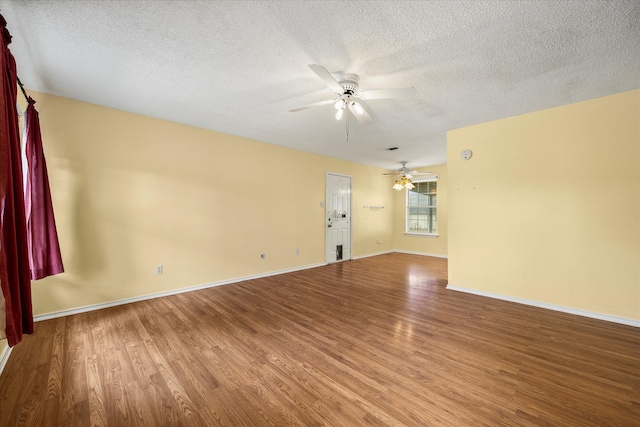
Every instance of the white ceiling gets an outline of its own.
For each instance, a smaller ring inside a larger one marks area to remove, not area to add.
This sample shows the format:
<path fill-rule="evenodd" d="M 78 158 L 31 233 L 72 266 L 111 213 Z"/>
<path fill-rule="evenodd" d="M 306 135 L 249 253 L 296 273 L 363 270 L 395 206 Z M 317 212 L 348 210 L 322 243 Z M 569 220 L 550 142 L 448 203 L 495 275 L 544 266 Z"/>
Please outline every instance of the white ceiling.
<path fill-rule="evenodd" d="M 10 46 L 18 64 L 18 74 L 27 88 L 43 92 L 388 169 L 398 168 L 400 160 L 407 160 L 412 168 L 446 163 L 446 131 L 452 129 L 634 89 L 640 87 L 640 1 L 198 1 L 73 1 L 1 1 L 0 6 L 14 40 Z M 333 94 L 309 68 L 308 63 L 323 64 L 330 72 L 359 74 L 361 90 L 414 86 L 418 96 L 407 100 L 372 100 L 364 102 L 374 122 L 366 126 L 351 120 L 349 142 L 345 141 L 345 122 L 336 122 L 332 104 L 290 114 L 291 108 L 331 98 Z M 385 147 L 399 146 L 397 151 L 385 151 Z"/>

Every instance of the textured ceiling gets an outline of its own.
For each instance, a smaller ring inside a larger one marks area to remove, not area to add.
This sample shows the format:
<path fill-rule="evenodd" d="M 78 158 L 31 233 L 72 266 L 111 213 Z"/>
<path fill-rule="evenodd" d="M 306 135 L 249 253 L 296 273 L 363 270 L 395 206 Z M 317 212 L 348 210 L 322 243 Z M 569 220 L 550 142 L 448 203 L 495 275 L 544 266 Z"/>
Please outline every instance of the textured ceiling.
<path fill-rule="evenodd" d="M 73 1 L 1 1 L 0 9 L 14 38 L 11 47 L 18 64 L 18 73 L 26 88 L 271 143 L 390 169 L 399 167 L 400 160 L 408 160 L 410 168 L 446 163 L 446 131 L 452 129 L 634 89 L 640 87 L 640 1 L 628 1 L 210 1 Z M 291 114 L 288 109 L 334 97 L 332 92 L 307 66 L 312 63 L 323 64 L 330 72 L 359 74 L 361 90 L 415 86 L 416 98 L 364 101 L 374 123 L 364 125 L 351 120 L 349 141 L 345 141 L 345 123 L 336 121 L 332 104 Z M 395 151 L 384 150 L 390 146 L 400 147 Z"/>

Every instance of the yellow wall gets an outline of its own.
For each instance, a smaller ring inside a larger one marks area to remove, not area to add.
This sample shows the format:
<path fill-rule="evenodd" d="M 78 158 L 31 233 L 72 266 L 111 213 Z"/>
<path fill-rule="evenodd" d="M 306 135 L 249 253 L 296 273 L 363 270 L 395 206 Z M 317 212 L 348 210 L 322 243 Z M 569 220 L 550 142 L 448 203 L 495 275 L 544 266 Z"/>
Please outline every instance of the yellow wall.
<path fill-rule="evenodd" d="M 448 132 L 449 164 L 429 168 L 439 176 L 439 238 L 404 236 L 404 193 L 390 190 L 390 180 L 380 179 L 380 169 L 34 92 L 40 119 L 66 273 L 33 283 L 34 314 L 38 315 L 166 291 L 324 263 L 324 208 L 326 170 L 353 176 L 353 257 L 394 250 L 449 256 L 449 283 L 456 286 L 632 319 L 640 319 L 640 90 Z M 467 147 L 475 151 L 471 160 L 461 161 L 458 153 Z M 164 275 L 155 275 L 155 265 L 164 264 Z M 260 252 L 267 253 L 266 261 L 260 261 Z M 0 355 L 7 343 L 0 340 Z M 383 210 L 363 206 L 386 206 Z"/>
<path fill-rule="evenodd" d="M 438 237 L 433 237 L 410 235 L 405 235 L 406 225 L 406 195 L 404 191 L 394 191 L 394 219 L 393 246 L 395 250 L 420 254 L 440 256 L 446 257 L 448 253 L 447 248 L 448 235 L 447 228 L 447 207 L 448 203 L 447 196 L 447 190 L 448 182 L 447 165 L 441 165 L 437 166 L 431 166 L 423 169 L 427 170 L 438 176 L 438 189 L 437 204 L 438 226 Z M 390 180 L 389 187 L 393 184 Z"/>
<path fill-rule="evenodd" d="M 394 194 L 380 177 L 380 169 L 191 127 L 39 93 L 33 93 L 40 115 L 43 138 L 61 247 L 66 270 L 64 274 L 33 282 L 34 315 L 37 315 L 171 290 L 317 264 L 325 261 L 324 243 L 325 239 L 324 210 L 319 203 L 325 199 L 325 179 L 327 171 L 351 175 L 353 194 L 353 257 L 392 250 L 393 209 L 374 210 L 364 209 L 365 205 L 392 206 Z M 155 275 L 156 264 L 164 264 L 164 275 Z M 266 253 L 266 260 L 260 260 L 260 252 Z"/>
<path fill-rule="evenodd" d="M 640 320 L 640 90 L 624 93 L 448 132 L 449 210 L 449 283 L 455 286 L 629 319 Z M 459 159 L 460 150 L 473 149 L 473 157 L 466 161 Z"/>

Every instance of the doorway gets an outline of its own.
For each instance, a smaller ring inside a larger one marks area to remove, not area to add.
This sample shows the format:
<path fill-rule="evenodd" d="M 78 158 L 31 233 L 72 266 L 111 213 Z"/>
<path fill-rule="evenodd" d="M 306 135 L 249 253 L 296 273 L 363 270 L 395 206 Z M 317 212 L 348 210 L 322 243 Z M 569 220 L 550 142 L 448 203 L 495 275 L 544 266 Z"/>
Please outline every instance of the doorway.
<path fill-rule="evenodd" d="M 351 259 L 351 176 L 342 175 L 328 172 L 326 178 L 326 213 L 325 217 L 326 233 L 326 263 L 333 263 Z"/>

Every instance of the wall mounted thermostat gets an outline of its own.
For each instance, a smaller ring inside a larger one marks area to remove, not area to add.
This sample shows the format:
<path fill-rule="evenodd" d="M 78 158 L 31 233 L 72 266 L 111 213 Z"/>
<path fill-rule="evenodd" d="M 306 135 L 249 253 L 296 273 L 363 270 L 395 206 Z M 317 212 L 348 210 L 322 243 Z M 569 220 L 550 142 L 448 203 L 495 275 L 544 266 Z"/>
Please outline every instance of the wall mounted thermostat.
<path fill-rule="evenodd" d="M 472 151 L 468 149 L 461 151 L 460 156 L 461 159 L 466 160 L 470 159 L 472 156 Z"/>

